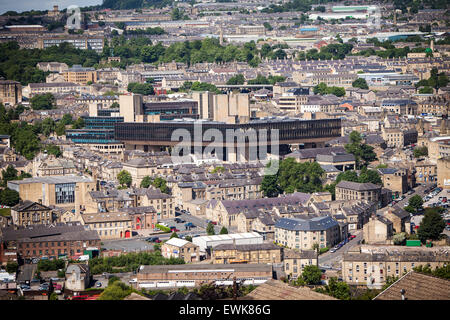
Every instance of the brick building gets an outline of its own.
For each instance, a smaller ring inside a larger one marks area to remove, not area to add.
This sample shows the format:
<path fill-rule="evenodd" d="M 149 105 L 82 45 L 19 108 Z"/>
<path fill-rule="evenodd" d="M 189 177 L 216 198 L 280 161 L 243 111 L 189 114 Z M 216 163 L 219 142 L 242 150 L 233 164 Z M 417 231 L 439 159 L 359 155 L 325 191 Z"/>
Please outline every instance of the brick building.
<path fill-rule="evenodd" d="M 79 224 L 58 224 L 47 225 L 35 225 L 31 227 L 9 227 L 2 229 L 2 235 L 0 238 L 3 250 L 16 251 L 19 256 L 24 259 L 41 258 L 45 256 L 51 258 L 57 258 L 63 256 L 71 257 L 78 254 L 83 254 L 84 250 L 89 247 L 94 247 L 100 250 L 100 238 L 96 231 L 85 230 L 83 226 Z"/>

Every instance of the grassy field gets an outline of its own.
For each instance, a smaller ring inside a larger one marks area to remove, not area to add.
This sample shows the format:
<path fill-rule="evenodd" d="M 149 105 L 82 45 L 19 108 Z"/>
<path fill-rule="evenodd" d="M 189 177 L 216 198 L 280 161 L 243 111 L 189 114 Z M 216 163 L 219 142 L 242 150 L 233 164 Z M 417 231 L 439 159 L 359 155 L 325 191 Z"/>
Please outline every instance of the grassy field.
<path fill-rule="evenodd" d="M 0 215 L 3 216 L 10 216 L 11 214 L 11 209 L 9 208 L 4 208 L 0 209 Z"/>

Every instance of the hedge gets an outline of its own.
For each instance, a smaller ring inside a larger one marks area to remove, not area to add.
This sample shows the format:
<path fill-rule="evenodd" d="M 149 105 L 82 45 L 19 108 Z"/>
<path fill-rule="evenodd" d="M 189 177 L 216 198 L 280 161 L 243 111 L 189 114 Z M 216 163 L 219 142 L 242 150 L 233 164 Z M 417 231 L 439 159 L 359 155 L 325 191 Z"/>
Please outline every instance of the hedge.
<path fill-rule="evenodd" d="M 158 228 L 163 231 L 166 232 L 171 232 L 171 229 L 168 227 L 162 226 L 164 225 L 156 224 L 156 228 Z"/>

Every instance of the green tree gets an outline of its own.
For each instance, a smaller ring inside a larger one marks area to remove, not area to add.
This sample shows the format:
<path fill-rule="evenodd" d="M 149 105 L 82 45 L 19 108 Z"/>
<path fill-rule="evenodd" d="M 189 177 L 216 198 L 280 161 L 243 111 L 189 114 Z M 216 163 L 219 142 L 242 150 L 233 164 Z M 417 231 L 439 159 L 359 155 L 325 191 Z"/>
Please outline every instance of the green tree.
<path fill-rule="evenodd" d="M 245 83 L 245 79 L 243 75 L 242 74 L 238 74 L 238 75 L 232 77 L 228 80 L 226 84 L 229 85 L 241 85 Z"/>
<path fill-rule="evenodd" d="M 173 232 L 170 237 L 170 239 L 175 238 L 179 238 L 179 237 L 176 232 Z"/>
<path fill-rule="evenodd" d="M 59 157 L 63 154 L 62 153 L 59 146 L 53 145 L 54 144 L 50 144 L 48 145 L 47 145 L 45 149 L 46 149 L 48 154 L 54 155 L 55 157 Z"/>
<path fill-rule="evenodd" d="M 119 280 L 120 281 L 115 281 L 110 285 L 109 283 L 108 286 L 102 293 L 98 298 L 97 300 L 122 300 L 132 292 L 132 288 L 128 286 Z"/>
<path fill-rule="evenodd" d="M 404 245 L 406 240 L 406 234 L 403 232 L 402 232 L 394 235 L 393 238 L 394 245 Z"/>
<path fill-rule="evenodd" d="M 273 30 L 273 28 L 268 22 L 264 22 L 263 24 L 266 30 L 271 31 Z"/>
<path fill-rule="evenodd" d="M 66 131 L 66 127 L 64 123 L 61 121 L 59 122 L 58 123 L 55 128 L 55 133 L 59 136 L 65 135 Z"/>
<path fill-rule="evenodd" d="M 167 181 L 160 177 L 158 177 L 153 180 L 152 185 L 157 188 L 163 193 L 169 194 L 170 192 L 170 191 L 167 185 Z"/>
<path fill-rule="evenodd" d="M 352 82 L 352 87 L 355 87 L 363 89 L 369 89 L 369 88 L 365 79 L 363 78 L 360 78 L 356 79 L 356 80 Z"/>
<path fill-rule="evenodd" d="M 55 98 L 52 93 L 47 93 L 45 94 L 40 94 L 33 96 L 30 100 L 31 107 L 35 110 L 46 110 L 53 109 L 55 106 Z"/>
<path fill-rule="evenodd" d="M 58 295 L 54 292 L 52 292 L 49 297 L 49 300 L 53 301 L 57 301 L 58 299 Z"/>
<path fill-rule="evenodd" d="M 192 236 L 185 236 L 185 240 L 191 242 L 192 242 Z"/>
<path fill-rule="evenodd" d="M 7 186 L 7 182 L 12 180 L 16 180 L 18 177 L 17 175 L 18 171 L 11 165 L 7 165 L 9 166 L 5 169 L 7 170 L 2 170 L 2 186 L 5 187 Z"/>
<path fill-rule="evenodd" d="M 413 151 L 414 156 L 415 158 L 419 158 L 424 156 L 428 156 L 428 148 L 425 146 L 421 147 L 416 147 Z"/>
<path fill-rule="evenodd" d="M 278 177 L 275 175 L 265 175 L 263 178 L 261 185 L 261 189 L 263 192 L 264 197 L 278 197 L 278 195 L 283 192 L 282 191 L 278 184 Z"/>
<path fill-rule="evenodd" d="M 331 296 L 341 300 L 349 300 L 350 298 L 350 289 L 348 284 L 344 282 L 339 282 L 336 277 L 332 277 L 328 280 L 328 284 L 326 285 L 325 286 L 324 290 L 316 290 L 316 291 L 325 293 Z"/>
<path fill-rule="evenodd" d="M 18 268 L 19 267 L 17 262 L 8 262 L 6 265 L 6 272 L 12 274 L 17 272 Z"/>
<path fill-rule="evenodd" d="M 171 19 L 174 20 L 181 20 L 182 18 L 182 14 L 180 10 L 178 9 L 180 8 L 174 8 L 171 13 Z"/>
<path fill-rule="evenodd" d="M 428 240 L 438 240 L 446 225 L 445 221 L 443 219 L 439 213 L 435 211 L 429 211 L 425 213 L 425 214 L 421 222 L 417 232 L 420 240 L 423 244 Z"/>
<path fill-rule="evenodd" d="M 307 284 L 312 285 L 320 283 L 321 279 L 322 273 L 318 266 L 314 265 L 309 265 L 305 266 L 302 273 L 302 277 L 303 279 Z"/>
<path fill-rule="evenodd" d="M 228 234 L 228 232 L 227 228 L 223 226 L 221 229 L 219 234 Z"/>
<path fill-rule="evenodd" d="M 127 89 L 127 90 L 136 94 L 149 95 L 154 95 L 154 89 L 152 85 L 148 83 L 129 83 Z"/>
<path fill-rule="evenodd" d="M 209 222 L 206 228 L 207 235 L 215 235 L 214 225 L 210 222 Z"/>
<path fill-rule="evenodd" d="M 371 162 L 377 160 L 376 154 L 373 150 L 375 149 L 369 145 L 361 143 L 362 139 L 360 132 L 354 131 L 349 135 L 350 143 L 345 145 L 346 151 L 354 155 L 355 157 L 357 168 L 362 168 L 360 167 L 367 166 Z"/>
<path fill-rule="evenodd" d="M 409 199 L 408 204 L 410 206 L 413 208 L 414 208 L 415 212 L 417 212 L 423 210 L 423 200 L 421 196 L 416 194 Z"/>
<path fill-rule="evenodd" d="M 130 187 L 132 182 L 132 178 L 131 174 L 127 171 L 125 170 L 121 170 L 123 171 L 120 171 L 117 177 L 118 180 L 122 187 Z"/>
<path fill-rule="evenodd" d="M 358 178 L 358 182 L 362 183 L 366 183 L 370 182 L 371 183 L 380 185 L 382 184 L 382 180 L 379 174 L 376 170 L 367 169 L 367 167 L 363 167 Z"/>
<path fill-rule="evenodd" d="M 16 191 L 8 188 L 4 188 L 6 189 L 0 190 L 0 204 L 12 207 L 19 203 L 20 199 L 19 193 Z"/>
<path fill-rule="evenodd" d="M 84 127 L 85 125 L 84 119 L 80 117 L 73 123 L 72 128 L 73 129 L 80 129 Z"/>
<path fill-rule="evenodd" d="M 145 176 L 142 180 L 140 184 L 140 187 L 143 188 L 148 188 L 152 183 L 152 181 L 150 177 L 149 176 Z"/>
<path fill-rule="evenodd" d="M 387 276 L 386 279 L 386 281 L 382 288 L 382 291 L 386 290 L 389 287 L 399 279 L 399 277 L 397 276 Z"/>

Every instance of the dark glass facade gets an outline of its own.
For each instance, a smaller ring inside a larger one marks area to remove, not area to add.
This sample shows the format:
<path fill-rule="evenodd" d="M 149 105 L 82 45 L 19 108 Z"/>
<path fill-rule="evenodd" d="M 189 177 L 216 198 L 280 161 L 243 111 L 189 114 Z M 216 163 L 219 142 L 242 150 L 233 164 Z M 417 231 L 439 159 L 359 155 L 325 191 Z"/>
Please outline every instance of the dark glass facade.
<path fill-rule="evenodd" d="M 66 138 L 72 140 L 74 143 L 98 144 L 118 143 L 120 142 L 114 139 L 114 129 L 75 129 L 71 130 L 66 130 Z"/>
<path fill-rule="evenodd" d="M 280 143 L 298 143 L 318 138 L 332 138 L 341 136 L 341 119 L 304 120 L 291 119 L 287 120 L 272 120 L 268 121 L 260 120 L 244 124 L 231 124 L 207 122 L 202 123 L 202 136 L 207 129 L 218 129 L 222 134 L 225 140 L 227 133 L 233 132 L 240 129 L 245 132 L 253 128 L 258 133 L 258 140 L 265 129 L 267 130 L 268 141 L 270 141 L 270 136 L 271 130 L 279 129 L 279 139 Z M 132 141 L 136 141 L 161 142 L 162 145 L 166 142 L 172 142 L 172 133 L 177 129 L 184 129 L 188 131 L 193 140 L 194 136 L 194 122 L 176 122 L 142 123 L 119 123 L 115 125 L 115 139 L 123 142 Z"/>

